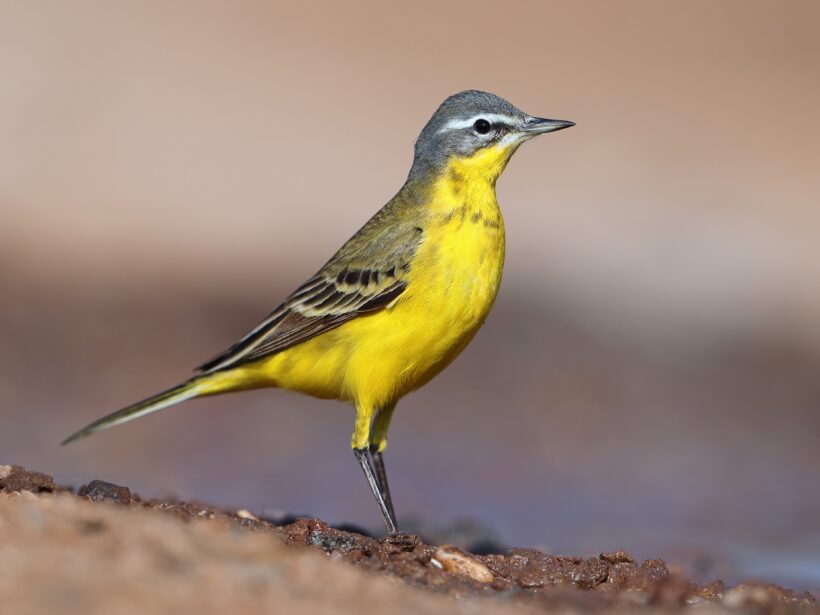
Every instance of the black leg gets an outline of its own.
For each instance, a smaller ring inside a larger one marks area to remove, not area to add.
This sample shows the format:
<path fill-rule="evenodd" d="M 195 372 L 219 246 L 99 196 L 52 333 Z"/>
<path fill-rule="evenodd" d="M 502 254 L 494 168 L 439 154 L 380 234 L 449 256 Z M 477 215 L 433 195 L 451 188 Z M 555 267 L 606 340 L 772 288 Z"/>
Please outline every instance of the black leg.
<path fill-rule="evenodd" d="M 398 532 L 395 517 L 392 512 L 392 507 L 388 508 L 381 488 L 371 464 L 368 448 L 356 449 L 354 447 L 353 452 L 365 475 L 372 492 L 380 509 L 388 533 L 392 535 Z"/>
<path fill-rule="evenodd" d="M 377 482 L 388 511 L 397 526 L 396 516 L 393 505 L 389 487 L 382 453 L 378 451 L 377 446 L 371 446 L 370 450 L 375 476 Z"/>

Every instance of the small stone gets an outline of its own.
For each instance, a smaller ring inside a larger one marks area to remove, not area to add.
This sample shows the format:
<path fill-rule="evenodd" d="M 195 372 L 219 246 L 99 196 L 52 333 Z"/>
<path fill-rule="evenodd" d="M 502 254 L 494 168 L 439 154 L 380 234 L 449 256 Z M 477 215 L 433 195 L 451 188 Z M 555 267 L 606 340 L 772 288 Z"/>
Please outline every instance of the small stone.
<path fill-rule="evenodd" d="M 442 545 L 436 551 L 433 557 L 436 561 L 440 563 L 442 568 L 446 571 L 459 576 L 465 576 L 481 583 L 489 583 L 493 581 L 494 577 L 487 566 L 475 557 L 466 553 L 454 546 L 450 545 Z"/>
<path fill-rule="evenodd" d="M 99 480 L 93 480 L 89 483 L 81 487 L 78 492 L 78 496 L 87 498 L 93 501 L 112 501 L 121 504 L 131 504 L 131 491 L 125 487 Z"/>
<path fill-rule="evenodd" d="M 246 519 L 256 521 L 260 520 L 252 513 L 246 509 L 241 509 L 235 512 L 236 516 L 242 519 Z"/>
<path fill-rule="evenodd" d="M 411 552 L 422 543 L 418 536 L 413 534 L 397 533 L 385 537 L 381 542 L 385 549 L 389 552 Z"/>
<path fill-rule="evenodd" d="M 613 552 L 600 554 L 600 559 L 609 562 L 610 564 L 627 563 L 635 564 L 637 562 L 624 550 L 618 550 Z"/>
<path fill-rule="evenodd" d="M 0 466 L 0 491 L 4 491 L 9 493 L 16 492 L 48 493 L 52 493 L 56 488 L 55 482 L 51 476 L 38 472 L 30 472 L 21 466 Z"/>
<path fill-rule="evenodd" d="M 715 601 L 722 600 L 726 592 L 726 588 L 725 583 L 719 579 L 702 586 L 698 589 L 697 594 L 698 596 L 710 601 Z"/>

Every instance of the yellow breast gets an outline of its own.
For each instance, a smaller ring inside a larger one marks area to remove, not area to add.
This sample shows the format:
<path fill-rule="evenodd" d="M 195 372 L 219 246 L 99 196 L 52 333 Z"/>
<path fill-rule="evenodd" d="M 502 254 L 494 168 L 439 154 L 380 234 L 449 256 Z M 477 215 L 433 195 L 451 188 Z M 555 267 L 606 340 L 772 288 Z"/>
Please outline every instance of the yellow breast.
<path fill-rule="evenodd" d="M 355 402 L 358 407 L 384 407 L 427 382 L 451 362 L 471 340 L 491 309 L 500 285 L 505 251 L 504 225 L 495 194 L 495 179 L 507 160 L 502 160 L 500 169 L 489 168 L 487 161 L 462 160 L 453 162 L 431 189 L 423 238 L 412 262 L 406 290 L 393 304 L 374 314 L 359 317 L 254 366 L 255 376 L 271 385 L 296 390 L 323 398 L 335 398 Z"/>
<path fill-rule="evenodd" d="M 434 186 L 428 206 L 429 217 L 424 227 L 424 239 L 413 260 L 407 289 L 393 305 L 379 313 L 352 321 L 340 329 L 340 334 L 349 334 L 359 340 L 348 361 L 345 383 L 349 399 L 377 407 L 385 405 L 426 383 L 452 361 L 471 340 L 491 309 L 499 288 L 503 269 L 505 245 L 503 220 L 496 200 L 494 177 L 480 171 L 487 165 L 472 166 L 455 161 Z"/>

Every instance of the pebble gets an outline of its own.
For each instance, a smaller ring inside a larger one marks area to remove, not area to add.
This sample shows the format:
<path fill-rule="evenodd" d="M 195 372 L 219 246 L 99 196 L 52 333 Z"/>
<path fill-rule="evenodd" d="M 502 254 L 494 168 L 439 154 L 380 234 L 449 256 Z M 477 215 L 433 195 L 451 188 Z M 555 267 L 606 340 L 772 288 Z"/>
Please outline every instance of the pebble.
<path fill-rule="evenodd" d="M 0 468 L 0 491 L 11 493 L 16 492 L 51 493 L 57 488 L 52 477 L 48 475 L 38 472 L 31 472 L 22 467 L 11 465 L 2 465 Z"/>
<path fill-rule="evenodd" d="M 494 577 L 489 568 L 476 558 L 451 545 L 442 545 L 436 551 L 433 557 L 435 562 L 439 564 L 445 571 L 461 576 L 465 576 L 482 583 L 489 583 L 493 581 Z"/>
<path fill-rule="evenodd" d="M 81 487 L 78 492 L 78 496 L 87 498 L 93 501 L 110 501 L 126 505 L 131 503 L 132 499 L 130 490 L 126 487 L 99 480 L 93 480 L 89 483 Z"/>

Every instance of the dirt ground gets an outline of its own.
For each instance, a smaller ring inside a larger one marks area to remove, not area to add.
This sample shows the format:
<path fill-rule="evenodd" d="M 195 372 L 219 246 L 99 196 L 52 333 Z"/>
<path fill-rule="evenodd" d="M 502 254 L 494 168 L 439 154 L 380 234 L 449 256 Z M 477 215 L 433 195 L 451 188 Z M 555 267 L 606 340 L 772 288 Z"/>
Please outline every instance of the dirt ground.
<path fill-rule="evenodd" d="M 769 584 L 726 586 L 719 580 L 701 585 L 672 573 L 662 560 L 636 561 L 623 550 L 588 559 L 551 555 L 532 549 L 511 549 L 503 553 L 471 554 L 450 545 L 428 545 L 412 534 L 378 539 L 334 528 L 316 519 L 260 519 L 245 510 L 227 511 L 192 502 L 144 500 L 126 488 L 94 479 L 76 491 L 56 485 L 52 477 L 15 466 L 0 467 L 0 611 L 11 613 L 128 613 L 280 611 L 313 613 L 376 610 L 381 614 L 418 612 L 527 613 L 626 612 L 775 613 L 820 612 L 814 597 Z"/>

